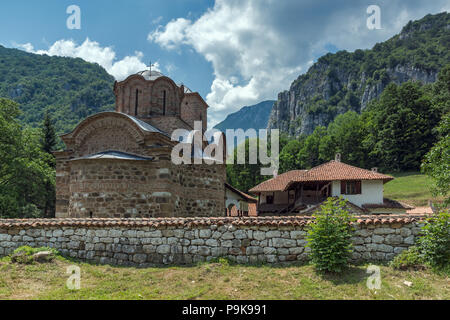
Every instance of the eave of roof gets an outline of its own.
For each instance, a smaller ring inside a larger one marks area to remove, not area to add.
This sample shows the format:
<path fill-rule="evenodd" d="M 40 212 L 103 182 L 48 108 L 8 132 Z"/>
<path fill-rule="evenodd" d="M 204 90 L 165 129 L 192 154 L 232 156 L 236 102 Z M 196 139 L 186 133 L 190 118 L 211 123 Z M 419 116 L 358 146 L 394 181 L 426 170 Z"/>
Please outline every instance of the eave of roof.
<path fill-rule="evenodd" d="M 65 133 L 59 136 L 62 138 L 68 137 L 74 134 L 77 130 L 79 128 L 86 122 L 91 119 L 97 118 L 103 115 L 121 116 L 129 119 L 133 121 L 138 127 L 140 129 L 145 132 L 150 132 L 159 133 L 166 136 L 170 138 L 170 136 L 165 132 L 133 116 L 124 113 L 113 111 L 103 111 L 105 112 L 100 112 L 89 116 L 84 119 L 70 132 Z"/>
<path fill-rule="evenodd" d="M 131 119 L 134 122 L 144 131 L 149 132 L 153 132 L 160 133 L 169 137 L 170 137 L 167 133 L 161 130 L 156 127 L 149 124 L 133 116 L 126 114 L 122 114 L 124 115 Z"/>
<path fill-rule="evenodd" d="M 98 153 L 72 159 L 71 160 L 71 161 L 82 160 L 96 160 L 100 159 L 121 160 L 145 161 L 153 160 L 153 158 L 151 157 L 145 157 L 141 156 L 118 151 L 109 150 L 109 151 L 100 152 Z"/>
<path fill-rule="evenodd" d="M 271 192 L 276 191 L 284 191 L 288 185 L 296 175 L 302 175 L 307 170 L 294 170 L 281 174 L 274 178 L 272 178 L 261 183 L 248 191 L 254 193 L 258 193 L 267 191 Z"/>
<path fill-rule="evenodd" d="M 225 187 L 229 189 L 231 191 L 237 194 L 246 200 L 250 201 L 251 202 L 257 202 L 257 199 L 235 188 L 229 184 L 227 183 L 225 183 Z"/>

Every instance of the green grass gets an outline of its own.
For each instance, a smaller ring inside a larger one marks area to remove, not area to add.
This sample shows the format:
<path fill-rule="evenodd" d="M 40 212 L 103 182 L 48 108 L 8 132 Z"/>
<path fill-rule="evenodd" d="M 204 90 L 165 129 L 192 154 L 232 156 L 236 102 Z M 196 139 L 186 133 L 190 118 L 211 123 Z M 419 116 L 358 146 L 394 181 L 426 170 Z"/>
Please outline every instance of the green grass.
<path fill-rule="evenodd" d="M 396 178 L 384 185 L 384 197 L 392 199 L 402 201 L 415 206 L 428 206 L 428 200 L 435 202 L 442 201 L 442 198 L 434 198 L 429 190 L 432 183 L 429 177 L 418 172 L 405 172 L 403 173 L 397 173 L 389 174 Z"/>
<path fill-rule="evenodd" d="M 421 271 L 397 271 L 387 266 L 381 266 L 381 289 L 376 291 L 369 290 L 366 286 L 367 277 L 366 266 L 353 266 L 341 275 L 321 275 L 315 272 L 314 267 L 309 265 L 277 267 L 266 266 L 232 265 L 222 262 L 206 263 L 188 267 L 135 268 L 129 267 L 101 266 L 73 261 L 58 257 L 53 263 L 27 265 L 13 264 L 7 258 L 0 260 L 0 299 L 66 299 L 70 300 L 85 299 L 131 299 L 135 300 L 148 299 L 253 299 L 450 299 L 450 288 L 448 274 L 437 274 L 429 270 Z M 81 268 L 81 289 L 76 291 L 68 290 L 65 285 L 67 278 L 66 267 L 75 264 Z M 402 283 L 410 280 L 413 284 L 410 288 Z"/>

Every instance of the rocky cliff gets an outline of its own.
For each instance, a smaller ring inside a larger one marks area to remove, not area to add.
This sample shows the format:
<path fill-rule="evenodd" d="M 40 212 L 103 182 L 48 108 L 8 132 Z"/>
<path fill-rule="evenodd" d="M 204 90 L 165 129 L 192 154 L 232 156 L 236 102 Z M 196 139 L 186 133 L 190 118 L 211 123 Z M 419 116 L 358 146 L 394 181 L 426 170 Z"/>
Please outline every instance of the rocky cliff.
<path fill-rule="evenodd" d="M 344 113 L 349 110 L 360 112 L 365 109 L 370 101 L 378 97 L 389 82 L 400 84 L 409 80 L 420 81 L 425 84 L 434 82 L 441 67 L 450 62 L 450 14 L 445 13 L 434 15 L 427 15 L 422 19 L 414 22 L 410 21 L 403 29 L 401 33 L 382 43 L 377 43 L 371 50 L 358 50 L 354 52 L 340 51 L 334 54 L 328 54 L 320 58 L 308 71 L 293 82 L 289 90 L 279 93 L 278 99 L 274 104 L 268 122 L 268 129 L 275 128 L 294 136 L 301 134 L 311 134 L 316 126 L 322 125 L 326 126 L 330 122 L 339 114 Z"/>

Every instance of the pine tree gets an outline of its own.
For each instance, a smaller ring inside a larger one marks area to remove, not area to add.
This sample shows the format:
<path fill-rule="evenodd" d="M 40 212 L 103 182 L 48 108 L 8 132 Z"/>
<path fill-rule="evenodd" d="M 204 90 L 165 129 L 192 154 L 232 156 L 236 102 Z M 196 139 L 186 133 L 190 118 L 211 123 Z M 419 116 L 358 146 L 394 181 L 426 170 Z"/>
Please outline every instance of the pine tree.
<path fill-rule="evenodd" d="M 53 168 L 55 168 L 55 159 L 52 153 L 56 145 L 56 136 L 55 129 L 53 125 L 52 120 L 47 110 L 45 113 L 42 129 L 42 150 L 49 154 L 48 161 L 48 165 Z M 47 181 L 45 184 L 46 199 L 44 211 L 44 217 L 53 217 L 55 212 L 56 192 L 54 183 Z"/>
<path fill-rule="evenodd" d="M 43 130 L 43 136 L 42 147 L 43 151 L 47 152 L 47 153 L 51 154 L 54 149 L 56 145 L 56 136 L 55 129 L 53 125 L 52 120 L 48 112 L 46 110 L 44 118 L 42 132 Z"/>

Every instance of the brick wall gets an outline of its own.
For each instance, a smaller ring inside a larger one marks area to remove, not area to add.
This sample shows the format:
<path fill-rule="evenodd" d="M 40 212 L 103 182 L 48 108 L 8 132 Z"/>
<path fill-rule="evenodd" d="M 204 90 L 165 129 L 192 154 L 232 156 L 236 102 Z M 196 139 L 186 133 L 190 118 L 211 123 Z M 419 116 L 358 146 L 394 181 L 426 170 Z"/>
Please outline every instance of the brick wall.
<path fill-rule="evenodd" d="M 69 219 L 39 220 L 0 220 L 0 256 L 7 255 L 19 246 L 28 245 L 35 247 L 49 246 L 57 249 L 64 255 L 98 263 L 131 266 L 145 266 L 165 264 L 188 264 L 224 257 L 239 263 L 283 263 L 307 260 L 309 250 L 305 246 L 307 242 L 305 228 L 312 218 L 302 217 L 268 217 L 266 218 L 204 218 L 120 219 Z M 415 243 L 424 216 L 390 216 L 386 217 L 374 216 L 366 216 L 360 218 L 355 226 L 356 230 L 352 239 L 354 244 L 353 261 L 390 261 L 394 256 Z"/>

